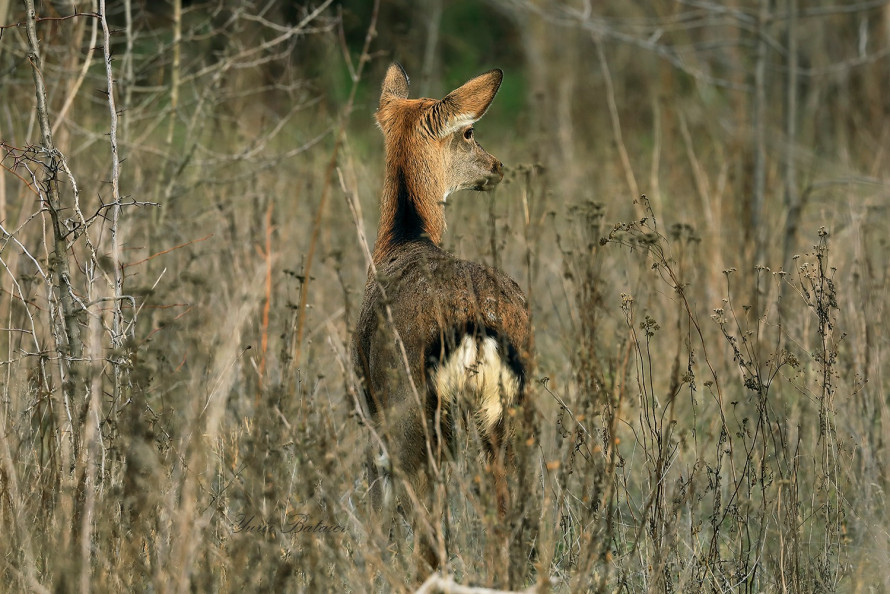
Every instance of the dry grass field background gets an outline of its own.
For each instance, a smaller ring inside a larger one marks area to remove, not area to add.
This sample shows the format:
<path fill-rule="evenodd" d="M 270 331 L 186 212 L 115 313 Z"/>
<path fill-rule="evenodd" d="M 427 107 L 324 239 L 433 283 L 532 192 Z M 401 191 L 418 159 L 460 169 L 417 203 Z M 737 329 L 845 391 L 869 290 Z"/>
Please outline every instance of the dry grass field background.
<path fill-rule="evenodd" d="M 385 67 L 397 58 L 412 77 L 412 95 L 439 96 L 478 73 L 500 66 L 506 79 L 476 137 L 507 166 L 507 177 L 494 194 L 461 193 L 448 201 L 445 246 L 459 256 L 496 265 L 517 280 L 529 297 L 536 343 L 527 408 L 515 418 L 519 451 L 508 551 L 495 537 L 497 519 L 484 466 L 474 455 L 456 455 L 435 488 L 446 513 L 447 574 L 459 584 L 573 592 L 881 592 L 890 589 L 888 311 L 890 208 L 890 6 L 886 0 L 773 0 L 602 2 L 575 0 L 124 1 L 68 0 L 15 2 L 0 0 L 0 589 L 10 591 L 228 591 L 385 592 L 417 589 L 409 522 L 382 523 L 369 510 L 364 460 L 370 437 L 361 417 L 348 350 L 367 276 L 366 248 L 374 245 L 383 142 L 372 120 Z M 468 432 L 454 448 L 459 454 L 476 448 Z"/>

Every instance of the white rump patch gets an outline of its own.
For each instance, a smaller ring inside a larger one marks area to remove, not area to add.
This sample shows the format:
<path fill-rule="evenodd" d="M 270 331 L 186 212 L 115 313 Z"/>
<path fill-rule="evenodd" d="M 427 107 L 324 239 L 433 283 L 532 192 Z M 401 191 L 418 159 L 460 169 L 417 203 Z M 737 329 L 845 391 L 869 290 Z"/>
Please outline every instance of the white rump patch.
<path fill-rule="evenodd" d="M 477 119 L 474 114 L 462 113 L 464 114 L 458 114 L 450 118 L 444 128 L 439 132 L 439 137 L 443 138 L 465 127 L 474 123 Z"/>
<path fill-rule="evenodd" d="M 480 340 L 467 334 L 458 346 L 435 373 L 435 384 L 444 409 L 462 399 L 473 408 L 481 429 L 487 433 L 501 419 L 505 406 L 510 406 L 517 397 L 520 383 L 518 378 L 499 353 L 498 343 L 493 337 L 485 337 Z"/>

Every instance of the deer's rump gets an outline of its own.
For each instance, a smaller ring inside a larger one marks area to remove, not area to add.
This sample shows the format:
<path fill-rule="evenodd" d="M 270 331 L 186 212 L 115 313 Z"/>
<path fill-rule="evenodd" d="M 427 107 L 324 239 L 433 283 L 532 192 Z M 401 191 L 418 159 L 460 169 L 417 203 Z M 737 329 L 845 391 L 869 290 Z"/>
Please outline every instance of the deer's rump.
<path fill-rule="evenodd" d="M 364 378 L 365 397 L 374 417 L 396 407 L 414 409 L 419 398 L 431 414 L 454 403 L 464 394 L 477 400 L 474 410 L 487 429 L 499 421 L 504 405 L 519 400 L 524 383 L 529 331 L 525 297 L 516 283 L 496 269 L 457 258 L 428 242 L 415 242 L 407 245 L 378 268 L 378 278 L 369 280 L 354 345 L 354 361 L 358 374 Z"/>

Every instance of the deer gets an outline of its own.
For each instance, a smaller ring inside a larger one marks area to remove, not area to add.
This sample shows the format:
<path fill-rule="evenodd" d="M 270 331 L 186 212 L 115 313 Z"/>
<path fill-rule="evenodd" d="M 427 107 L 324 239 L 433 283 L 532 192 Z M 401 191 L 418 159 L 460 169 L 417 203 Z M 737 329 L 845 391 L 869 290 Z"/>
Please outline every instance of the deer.
<path fill-rule="evenodd" d="M 401 484 L 401 509 L 412 508 L 418 568 L 439 569 L 442 556 L 436 553 L 436 543 L 444 541 L 430 523 L 432 483 L 445 455 L 449 453 L 459 408 L 473 421 L 482 447 L 479 453 L 490 470 L 499 519 L 505 519 L 510 502 L 508 476 L 513 460 L 509 411 L 523 401 L 529 366 L 530 329 L 527 299 L 517 283 L 501 271 L 480 263 L 459 259 L 440 246 L 445 228 L 445 203 L 449 195 L 460 190 L 492 191 L 503 179 L 503 164 L 477 142 L 473 125 L 486 113 L 500 86 L 504 73 L 498 68 L 477 76 L 439 100 L 425 98 L 409 99 L 409 78 L 400 64 L 392 63 L 386 73 L 375 118 L 384 138 L 385 166 L 378 230 L 361 311 L 353 338 L 352 361 L 361 382 L 365 412 L 386 453 L 368 462 L 370 497 L 377 511 L 391 495 L 393 478 Z"/>

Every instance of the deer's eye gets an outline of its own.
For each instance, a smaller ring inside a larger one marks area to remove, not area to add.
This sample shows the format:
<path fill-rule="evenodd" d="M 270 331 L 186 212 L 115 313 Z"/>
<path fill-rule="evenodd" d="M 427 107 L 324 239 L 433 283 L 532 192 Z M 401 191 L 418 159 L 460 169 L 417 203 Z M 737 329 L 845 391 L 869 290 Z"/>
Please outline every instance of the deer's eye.
<path fill-rule="evenodd" d="M 471 140 L 473 137 L 473 133 L 474 129 L 472 128 L 468 128 L 464 133 L 464 138 L 467 140 Z"/>

